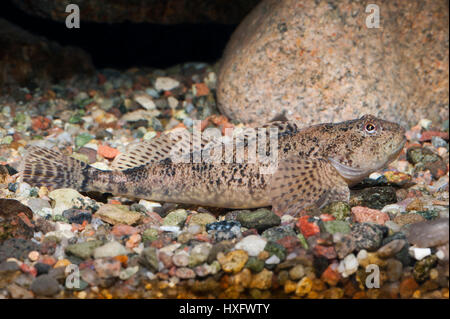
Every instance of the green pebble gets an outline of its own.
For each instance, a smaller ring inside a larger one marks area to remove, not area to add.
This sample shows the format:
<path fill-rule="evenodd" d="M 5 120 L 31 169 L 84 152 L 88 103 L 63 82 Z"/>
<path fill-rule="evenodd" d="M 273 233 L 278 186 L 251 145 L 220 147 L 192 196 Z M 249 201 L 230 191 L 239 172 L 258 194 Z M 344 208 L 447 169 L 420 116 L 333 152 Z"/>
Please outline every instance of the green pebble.
<path fill-rule="evenodd" d="M 336 218 L 338 220 L 344 220 L 347 218 L 346 217 L 350 216 L 350 207 L 348 203 L 344 202 L 332 202 L 324 207 L 321 211 L 325 214 L 330 214 Z"/>
<path fill-rule="evenodd" d="M 75 140 L 75 144 L 77 148 L 79 148 L 90 142 L 94 137 L 88 133 L 82 133 L 77 136 L 76 136 Z"/>
<path fill-rule="evenodd" d="M 60 222 L 69 223 L 68 219 L 64 217 L 61 215 L 53 215 L 52 218 L 53 221 L 56 222 Z"/>
<path fill-rule="evenodd" d="M 163 225 L 166 226 L 177 226 L 182 227 L 184 224 L 187 218 L 188 214 L 186 210 L 182 209 L 178 209 L 176 210 L 171 212 L 164 218 Z"/>
<path fill-rule="evenodd" d="M 30 197 L 37 197 L 38 195 L 39 189 L 36 187 L 32 187 L 30 190 L 30 194 L 29 192 Z"/>
<path fill-rule="evenodd" d="M 153 241 L 157 239 L 158 237 L 158 231 L 156 229 L 152 228 L 148 228 L 143 232 L 142 237 L 143 241 Z"/>
<path fill-rule="evenodd" d="M 244 210 L 237 213 L 236 219 L 240 222 L 242 226 L 249 228 L 254 228 L 258 230 L 258 231 L 262 231 L 266 229 L 274 226 L 278 226 L 281 222 L 281 218 L 270 210 L 265 208 L 261 208 L 254 211 Z"/>
<path fill-rule="evenodd" d="M 95 248 L 99 247 L 104 244 L 103 243 L 103 242 L 99 240 L 94 240 L 96 241 L 89 241 L 81 243 L 74 244 L 72 245 L 68 245 L 65 250 L 66 253 L 80 258 L 84 260 L 89 259 L 92 255 L 95 249 Z"/>
<path fill-rule="evenodd" d="M 272 241 L 268 241 L 264 249 L 266 251 L 270 253 L 270 255 L 276 255 L 282 262 L 286 257 L 286 249 L 281 245 L 277 243 Z"/>
<path fill-rule="evenodd" d="M 264 266 L 264 261 L 252 256 L 251 258 L 250 256 L 245 266 L 247 268 L 251 270 L 252 272 L 257 273 L 258 273 L 263 270 Z"/>
<path fill-rule="evenodd" d="M 339 220 L 334 220 L 330 221 L 327 221 L 323 222 L 323 230 L 326 232 L 331 233 L 329 234 L 341 233 L 345 234 L 350 233 L 351 230 L 348 222 L 343 221 Z"/>
<path fill-rule="evenodd" d="M 429 276 L 430 270 L 437 264 L 438 260 L 439 259 L 435 256 L 437 255 L 431 255 L 417 262 L 414 267 L 413 275 L 416 281 L 421 282 L 425 281 Z"/>
<path fill-rule="evenodd" d="M 303 234 L 299 233 L 297 236 L 297 237 L 302 245 L 304 249 L 308 249 L 308 247 L 309 247 L 305 237 L 304 238 Z"/>
<path fill-rule="evenodd" d="M 0 144 L 11 144 L 13 140 L 13 137 L 9 135 L 7 136 L 6 136 L 2 139 L 0 139 Z"/>
<path fill-rule="evenodd" d="M 432 220 L 438 217 L 439 215 L 437 211 L 435 210 L 428 210 L 426 211 L 416 211 L 416 214 L 418 214 L 422 216 L 427 220 Z"/>

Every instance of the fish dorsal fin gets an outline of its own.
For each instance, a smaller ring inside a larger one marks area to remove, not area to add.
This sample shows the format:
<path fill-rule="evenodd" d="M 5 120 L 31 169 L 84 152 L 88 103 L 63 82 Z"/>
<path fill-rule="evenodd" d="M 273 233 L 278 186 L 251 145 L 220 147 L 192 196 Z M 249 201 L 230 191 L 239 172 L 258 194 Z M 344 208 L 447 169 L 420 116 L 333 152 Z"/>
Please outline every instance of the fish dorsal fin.
<path fill-rule="evenodd" d="M 304 208 L 314 205 L 319 208 L 332 201 L 349 201 L 349 189 L 347 183 L 331 164 L 326 159 L 316 158 L 306 159 L 295 156 L 284 160 L 279 163 L 277 171 L 273 174 L 270 193 L 274 212 L 280 215 L 288 214 L 295 216 Z"/>
<path fill-rule="evenodd" d="M 125 170 L 152 163 L 186 161 L 191 161 L 210 141 L 209 139 L 201 137 L 200 136 L 199 143 L 194 143 L 195 149 L 193 146 L 193 135 L 187 130 L 183 128 L 178 128 L 164 133 L 160 136 L 149 141 L 141 142 L 132 147 L 127 152 L 118 155 L 111 164 L 111 169 L 116 170 Z"/>
<path fill-rule="evenodd" d="M 301 129 L 301 125 L 297 122 L 293 121 L 273 121 L 275 122 L 270 122 L 262 126 L 264 128 L 276 128 L 278 131 L 279 136 L 290 135 L 297 133 Z"/>

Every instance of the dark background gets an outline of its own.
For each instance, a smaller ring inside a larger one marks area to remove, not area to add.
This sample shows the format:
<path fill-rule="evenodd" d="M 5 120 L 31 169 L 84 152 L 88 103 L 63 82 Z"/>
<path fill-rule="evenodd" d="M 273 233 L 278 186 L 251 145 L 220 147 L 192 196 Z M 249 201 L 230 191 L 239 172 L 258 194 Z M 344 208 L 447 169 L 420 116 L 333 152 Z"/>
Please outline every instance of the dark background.
<path fill-rule="evenodd" d="M 140 67 L 144 66 L 159 68 L 165 68 L 182 62 L 203 62 L 214 63 L 220 58 L 228 40 L 237 25 L 209 24 L 189 24 L 167 25 L 143 23 L 127 23 L 105 24 L 84 22 L 81 11 L 80 29 L 67 29 L 65 24 L 31 16 L 23 12 L 5 0 L 0 0 L 0 16 L 20 27 L 36 35 L 43 36 L 62 45 L 68 45 L 80 47 L 91 55 L 94 65 L 98 68 L 111 67 L 121 69 L 135 66 Z"/>

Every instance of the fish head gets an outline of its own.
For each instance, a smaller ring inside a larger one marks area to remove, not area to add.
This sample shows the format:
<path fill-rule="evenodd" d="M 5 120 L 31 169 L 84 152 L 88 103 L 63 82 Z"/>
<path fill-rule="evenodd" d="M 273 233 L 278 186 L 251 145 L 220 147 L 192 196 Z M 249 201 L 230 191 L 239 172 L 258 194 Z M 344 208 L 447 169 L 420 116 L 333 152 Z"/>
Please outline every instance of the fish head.
<path fill-rule="evenodd" d="M 339 136 L 329 141 L 336 143 L 334 150 L 334 154 L 329 154 L 329 160 L 338 171 L 350 184 L 354 184 L 360 181 L 372 173 L 384 167 L 397 158 L 406 143 L 405 133 L 405 129 L 399 124 L 380 119 L 372 115 L 364 115 L 359 119 L 335 124 L 334 133 Z"/>

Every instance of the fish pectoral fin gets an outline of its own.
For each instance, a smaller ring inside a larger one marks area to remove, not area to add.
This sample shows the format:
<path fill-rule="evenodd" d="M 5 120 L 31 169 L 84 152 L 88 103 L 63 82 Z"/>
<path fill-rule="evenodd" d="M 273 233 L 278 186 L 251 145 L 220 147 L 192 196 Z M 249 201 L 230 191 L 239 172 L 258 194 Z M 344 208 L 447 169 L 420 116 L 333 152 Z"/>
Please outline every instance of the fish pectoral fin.
<path fill-rule="evenodd" d="M 286 214 L 295 216 L 303 209 L 310 206 L 315 206 L 320 208 L 330 202 L 337 201 L 349 201 L 350 192 L 347 183 L 328 160 L 320 158 L 306 159 L 296 156 L 284 160 L 279 163 L 277 171 L 273 174 L 270 192 L 273 211 L 280 216 Z"/>

